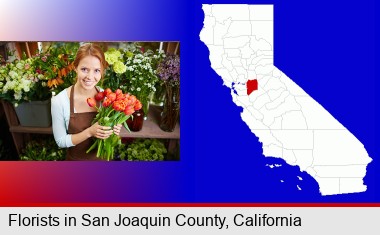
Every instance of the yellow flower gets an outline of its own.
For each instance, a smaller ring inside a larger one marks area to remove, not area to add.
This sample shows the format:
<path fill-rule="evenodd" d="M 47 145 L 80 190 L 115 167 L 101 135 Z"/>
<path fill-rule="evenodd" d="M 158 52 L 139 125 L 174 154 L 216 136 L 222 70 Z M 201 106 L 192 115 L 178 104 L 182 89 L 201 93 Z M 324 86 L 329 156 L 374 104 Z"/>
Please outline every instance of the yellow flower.
<path fill-rule="evenodd" d="M 125 72 L 127 68 L 126 65 L 125 65 L 121 62 L 120 61 L 116 61 L 113 66 L 115 73 L 116 73 L 120 74 Z"/>

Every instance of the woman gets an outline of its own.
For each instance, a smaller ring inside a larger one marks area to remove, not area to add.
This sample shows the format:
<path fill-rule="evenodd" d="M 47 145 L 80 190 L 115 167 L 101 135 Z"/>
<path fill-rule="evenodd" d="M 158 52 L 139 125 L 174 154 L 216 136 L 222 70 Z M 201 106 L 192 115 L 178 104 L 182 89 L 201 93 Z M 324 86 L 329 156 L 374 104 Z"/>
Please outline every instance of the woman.
<path fill-rule="evenodd" d="M 109 127 L 105 126 L 101 126 L 97 123 L 90 125 L 96 115 L 96 109 L 88 105 L 86 101 L 88 97 L 94 97 L 99 91 L 97 85 L 105 71 L 107 65 L 103 51 L 99 46 L 88 43 L 83 45 L 78 49 L 74 63 L 75 70 L 77 74 L 76 83 L 58 94 L 58 95 L 52 98 L 52 104 L 51 108 L 52 118 L 52 125 L 54 137 L 59 147 L 68 148 L 66 160 L 100 160 L 96 155 L 96 150 L 86 153 L 87 149 L 92 145 L 92 137 L 103 139 L 107 138 L 113 133 L 119 135 L 121 129 L 121 125 L 114 126 L 113 130 Z"/>

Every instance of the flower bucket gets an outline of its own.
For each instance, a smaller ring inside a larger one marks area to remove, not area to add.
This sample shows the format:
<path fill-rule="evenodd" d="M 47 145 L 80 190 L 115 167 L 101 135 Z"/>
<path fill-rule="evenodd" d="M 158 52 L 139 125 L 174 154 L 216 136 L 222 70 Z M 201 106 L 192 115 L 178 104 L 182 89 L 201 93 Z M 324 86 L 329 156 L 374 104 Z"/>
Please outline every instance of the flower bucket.
<path fill-rule="evenodd" d="M 47 100 L 43 101 L 35 101 L 25 102 L 18 105 L 15 109 L 17 115 L 21 126 L 38 127 L 47 127 L 51 126 L 52 121 L 51 118 L 51 102 L 50 100 Z"/>
<path fill-rule="evenodd" d="M 180 108 L 180 89 L 179 85 L 171 85 L 167 83 L 165 83 L 166 90 L 166 94 L 164 104 L 164 108 L 161 117 L 160 127 L 162 131 L 170 132 L 174 131 L 174 130 L 179 118 Z"/>

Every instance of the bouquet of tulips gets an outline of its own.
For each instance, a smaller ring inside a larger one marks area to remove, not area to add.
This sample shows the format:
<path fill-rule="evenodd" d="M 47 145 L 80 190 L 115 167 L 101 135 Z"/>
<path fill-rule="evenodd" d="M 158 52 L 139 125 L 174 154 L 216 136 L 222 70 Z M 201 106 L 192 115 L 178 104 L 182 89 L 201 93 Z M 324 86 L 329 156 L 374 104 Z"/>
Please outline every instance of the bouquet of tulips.
<path fill-rule="evenodd" d="M 98 92 L 93 98 L 88 98 L 87 102 L 90 107 L 95 107 L 98 112 L 96 116 L 93 121 L 93 124 L 97 122 L 102 126 L 110 126 L 112 129 L 114 125 L 123 124 L 126 129 L 129 130 L 126 122 L 131 116 L 135 111 L 141 109 L 142 105 L 140 101 L 133 95 L 127 94 L 123 94 L 121 90 L 117 89 L 114 93 L 109 87 L 102 92 Z M 87 153 L 97 147 L 97 157 L 108 161 L 113 159 L 114 151 L 114 147 L 120 143 L 120 137 L 113 133 L 111 136 L 106 139 L 97 139 L 91 147 L 87 151 Z M 97 102 L 102 105 L 97 106 Z"/>

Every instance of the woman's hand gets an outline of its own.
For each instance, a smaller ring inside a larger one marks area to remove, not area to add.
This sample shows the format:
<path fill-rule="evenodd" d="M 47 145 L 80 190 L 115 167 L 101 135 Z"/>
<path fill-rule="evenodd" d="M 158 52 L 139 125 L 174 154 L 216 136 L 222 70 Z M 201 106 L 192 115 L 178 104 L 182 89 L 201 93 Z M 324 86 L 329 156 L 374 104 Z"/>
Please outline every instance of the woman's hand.
<path fill-rule="evenodd" d="M 97 138 L 101 139 L 105 139 L 109 137 L 113 132 L 114 131 L 110 129 L 112 128 L 108 126 L 102 126 L 98 124 L 98 121 L 89 128 L 90 135 Z"/>
<path fill-rule="evenodd" d="M 123 124 L 117 124 L 119 125 L 115 125 L 113 129 L 114 134 L 119 136 L 120 134 L 121 129 L 122 125 Z"/>

